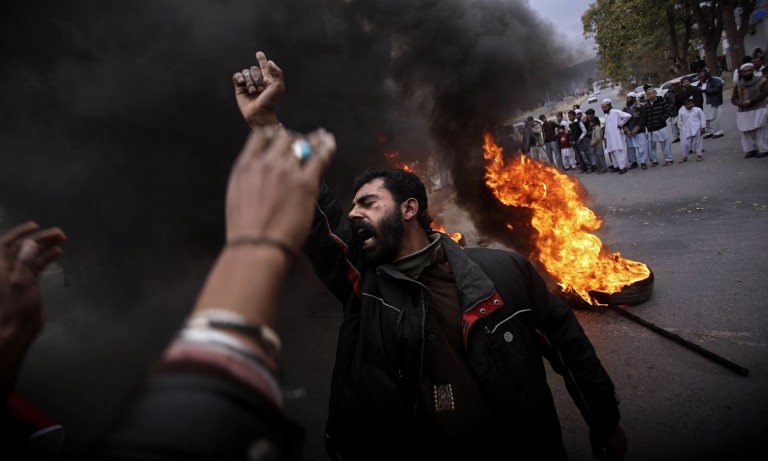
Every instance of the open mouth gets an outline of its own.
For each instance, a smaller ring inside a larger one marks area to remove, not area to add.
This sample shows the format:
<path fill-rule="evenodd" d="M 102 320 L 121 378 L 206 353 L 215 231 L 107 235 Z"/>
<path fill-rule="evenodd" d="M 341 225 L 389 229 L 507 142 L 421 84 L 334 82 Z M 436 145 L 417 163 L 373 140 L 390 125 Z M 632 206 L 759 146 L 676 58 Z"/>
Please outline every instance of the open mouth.
<path fill-rule="evenodd" d="M 356 232 L 362 243 L 363 249 L 367 249 L 374 245 L 376 237 L 375 236 L 375 232 L 367 223 L 363 222 L 357 222 L 353 224 L 356 229 Z"/>
<path fill-rule="evenodd" d="M 359 229 L 357 233 L 361 241 L 362 241 L 363 247 L 365 249 L 369 248 L 374 242 L 374 236 L 370 234 L 370 233 L 363 229 Z"/>

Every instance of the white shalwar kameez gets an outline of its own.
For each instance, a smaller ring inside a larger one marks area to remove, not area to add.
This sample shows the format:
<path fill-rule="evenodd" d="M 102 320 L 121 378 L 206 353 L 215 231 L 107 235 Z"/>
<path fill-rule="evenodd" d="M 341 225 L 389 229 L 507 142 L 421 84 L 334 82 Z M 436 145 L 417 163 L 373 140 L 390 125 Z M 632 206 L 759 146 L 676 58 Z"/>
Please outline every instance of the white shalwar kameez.
<path fill-rule="evenodd" d="M 689 110 L 683 105 L 678 112 L 678 124 L 680 131 L 680 152 L 682 157 L 686 158 L 689 152 L 692 152 L 701 157 L 703 137 L 702 130 L 706 128 L 706 115 L 702 109 L 694 106 Z"/>
<path fill-rule="evenodd" d="M 621 128 L 631 117 L 632 115 L 617 109 L 612 108 L 605 115 L 605 121 L 604 138 L 606 142 L 605 152 L 609 154 L 615 167 L 619 169 L 626 169 L 627 163 L 627 157 L 625 149 L 625 140 Z"/>
<path fill-rule="evenodd" d="M 768 130 L 763 130 L 768 118 L 768 108 L 759 108 L 757 109 L 737 112 L 737 127 L 741 134 L 741 138 L 742 148 L 744 152 L 756 150 L 761 153 L 768 152 Z"/>

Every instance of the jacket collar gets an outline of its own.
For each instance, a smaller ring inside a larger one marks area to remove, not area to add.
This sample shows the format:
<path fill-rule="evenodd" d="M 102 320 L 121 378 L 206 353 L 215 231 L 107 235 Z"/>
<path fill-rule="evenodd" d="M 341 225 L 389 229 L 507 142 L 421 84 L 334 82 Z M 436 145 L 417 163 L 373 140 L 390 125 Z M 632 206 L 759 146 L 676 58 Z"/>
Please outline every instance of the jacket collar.
<path fill-rule="evenodd" d="M 463 248 L 451 239 L 448 235 L 436 232 L 431 235 L 438 234 L 440 242 L 455 279 L 463 312 L 471 308 L 480 302 L 489 298 L 494 294 L 495 288 L 493 283 L 485 274 L 480 267 L 465 254 Z M 385 264 L 376 268 L 376 272 L 382 274 L 384 273 L 394 278 L 419 283 L 418 281 L 404 274 L 391 264 Z"/>
<path fill-rule="evenodd" d="M 467 256 L 462 247 L 455 242 L 447 235 L 441 233 L 441 240 L 446 257 L 453 271 L 459 293 L 462 306 L 462 311 L 469 309 L 478 303 L 490 297 L 494 294 L 495 288 L 493 283 L 485 274 L 480 267 Z"/>

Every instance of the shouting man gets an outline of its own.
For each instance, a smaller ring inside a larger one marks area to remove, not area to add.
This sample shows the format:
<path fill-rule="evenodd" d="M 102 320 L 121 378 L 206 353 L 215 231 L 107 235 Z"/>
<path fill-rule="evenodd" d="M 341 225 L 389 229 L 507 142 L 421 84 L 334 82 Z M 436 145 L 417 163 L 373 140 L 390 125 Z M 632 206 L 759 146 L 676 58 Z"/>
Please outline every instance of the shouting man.
<path fill-rule="evenodd" d="M 546 283 L 529 260 L 513 252 L 486 248 L 464 249 L 444 234 L 432 231 L 425 187 L 416 175 L 399 169 L 365 170 L 353 182 L 354 198 L 347 214 L 326 184 L 321 185 L 313 227 L 304 249 L 317 274 L 343 306 L 325 435 L 326 449 L 333 460 L 428 458 L 433 459 L 482 459 L 512 449 L 522 458 L 567 459 L 560 426 L 542 357 L 546 357 L 566 382 L 566 387 L 589 425 L 594 453 L 626 452 L 626 438 L 619 424 L 619 411 L 614 386 L 568 304 L 548 291 Z M 236 97 L 243 116 L 254 127 L 279 126 L 274 112 L 284 90 L 282 72 L 259 51 L 258 65 L 234 74 Z"/>

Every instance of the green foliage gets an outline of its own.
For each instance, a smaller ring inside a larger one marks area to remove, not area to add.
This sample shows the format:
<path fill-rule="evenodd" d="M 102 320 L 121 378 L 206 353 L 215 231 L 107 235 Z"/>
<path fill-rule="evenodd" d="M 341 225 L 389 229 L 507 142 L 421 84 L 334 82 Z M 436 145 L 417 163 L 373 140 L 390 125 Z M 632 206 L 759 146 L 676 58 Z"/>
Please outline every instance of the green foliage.
<path fill-rule="evenodd" d="M 662 0 L 595 0 L 582 16 L 584 36 L 595 40 L 601 70 L 614 81 L 626 81 L 633 77 L 645 81 L 652 79 L 659 83 L 669 75 L 672 59 L 681 44 L 672 42 L 690 36 L 691 29 L 685 34 L 686 18 L 691 14 L 690 1 Z M 684 42 L 682 52 L 682 59 L 685 63 L 688 44 Z M 675 34 L 670 34 L 669 23 L 673 24 Z"/>

